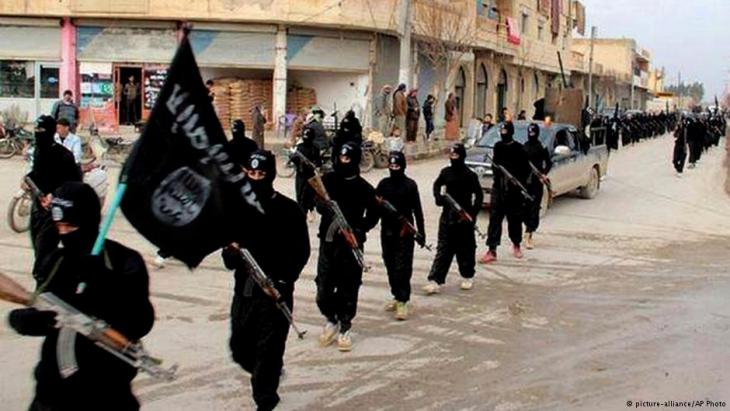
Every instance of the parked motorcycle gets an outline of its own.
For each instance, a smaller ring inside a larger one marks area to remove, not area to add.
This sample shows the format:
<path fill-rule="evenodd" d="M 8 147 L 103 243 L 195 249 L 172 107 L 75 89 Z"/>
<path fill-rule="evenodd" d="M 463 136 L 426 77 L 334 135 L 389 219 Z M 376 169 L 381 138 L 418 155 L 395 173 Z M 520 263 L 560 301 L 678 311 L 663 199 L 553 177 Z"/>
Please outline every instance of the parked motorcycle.
<path fill-rule="evenodd" d="M 21 127 L 17 126 L 11 129 L 6 129 L 6 134 L 5 138 L 0 139 L 0 158 L 4 159 L 13 157 L 15 155 L 21 153 L 32 143 L 34 138 L 32 134 Z"/>

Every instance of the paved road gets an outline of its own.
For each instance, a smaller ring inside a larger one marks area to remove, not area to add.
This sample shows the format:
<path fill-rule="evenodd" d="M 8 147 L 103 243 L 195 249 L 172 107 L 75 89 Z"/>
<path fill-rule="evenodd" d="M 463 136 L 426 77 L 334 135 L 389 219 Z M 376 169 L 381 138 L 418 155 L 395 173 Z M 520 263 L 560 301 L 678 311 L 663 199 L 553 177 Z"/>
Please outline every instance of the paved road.
<path fill-rule="evenodd" d="M 730 335 L 730 311 L 726 298 L 730 287 L 730 200 L 723 191 L 722 150 L 716 149 L 682 178 L 675 177 L 669 161 L 673 142 L 667 136 L 613 153 L 599 196 L 591 201 L 568 196 L 555 202 L 537 237 L 538 249 L 527 253 L 523 261 L 512 260 L 504 246 L 498 263 L 491 268 L 479 267 L 474 291 L 460 292 L 455 264 L 442 295 L 427 298 L 420 293 L 433 256 L 417 248 L 411 320 L 396 323 L 382 308 L 390 293 L 381 263 L 377 228 L 370 235 L 365 256 L 376 268 L 364 278 L 359 314 L 354 323 L 354 351 L 346 354 L 316 346 L 322 319 L 314 304 L 316 250 L 296 287 L 296 317 L 310 333 L 303 342 L 290 336 L 285 360 L 287 375 L 280 390 L 283 400 L 279 409 L 417 410 L 625 410 L 627 401 L 708 400 L 730 402 L 727 340 Z M 135 389 L 146 410 L 239 410 L 252 408 L 247 375 L 231 362 L 227 348 L 229 306 L 233 281 L 216 254 L 193 273 L 175 262 L 162 271 L 151 270 L 151 284 L 158 320 L 146 343 L 151 351 L 181 364 L 180 379 L 171 383 L 156 382 L 142 376 L 135 381 Z M 0 328 L 4 377 L 0 389 L 4 409 L 21 410 L 28 404 L 33 388 L 31 374 L 40 340 L 16 336 L 4 323 Z M 27 236 L 12 234 L 4 225 L 0 230 L 0 270 L 29 285 L 30 252 Z M 438 211 L 430 196 L 430 184 L 446 161 L 439 159 L 411 165 L 407 171 L 418 180 L 426 209 L 428 237 L 435 240 Z M 111 235 L 152 258 L 155 249 L 138 236 L 123 218 L 118 218 Z M 19 161 L 0 162 L 0 193 L 7 199 L 16 188 L 23 167 Z M 292 195 L 294 180 L 276 180 L 280 191 Z M 375 183 L 385 173 L 376 170 L 366 177 Z M 0 302 L 0 314 L 4 317 L 11 306 Z M 315 223 L 310 223 L 310 235 L 314 244 Z M 486 214 L 479 221 L 486 229 Z"/>

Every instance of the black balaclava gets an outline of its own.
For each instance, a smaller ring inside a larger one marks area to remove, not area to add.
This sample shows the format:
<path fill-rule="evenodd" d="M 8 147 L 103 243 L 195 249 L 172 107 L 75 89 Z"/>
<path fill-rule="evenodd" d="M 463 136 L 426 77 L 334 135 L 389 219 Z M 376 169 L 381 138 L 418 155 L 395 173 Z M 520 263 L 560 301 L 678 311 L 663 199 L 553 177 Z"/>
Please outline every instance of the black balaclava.
<path fill-rule="evenodd" d="M 540 133 L 540 129 L 538 125 L 534 123 L 531 123 L 528 127 L 528 140 L 533 142 L 537 142 L 539 138 Z"/>
<path fill-rule="evenodd" d="M 339 153 L 336 153 L 337 158 L 335 159 L 334 168 L 338 175 L 347 178 L 357 176 L 360 170 L 359 166 L 362 154 L 359 145 L 352 143 L 345 143 L 340 149 Z M 345 156 L 351 159 L 350 163 L 342 163 L 339 159 L 340 156 Z"/>
<path fill-rule="evenodd" d="M 459 158 L 457 159 L 450 159 L 451 167 L 463 167 L 465 164 L 466 150 L 463 144 L 459 143 L 454 144 L 450 150 L 450 153 L 458 154 Z"/>
<path fill-rule="evenodd" d="M 308 127 L 303 130 L 302 135 L 302 140 L 305 145 L 312 145 L 315 137 L 315 133 L 313 129 L 312 129 Z"/>
<path fill-rule="evenodd" d="M 53 117 L 46 115 L 42 115 L 36 119 L 34 136 L 35 138 L 36 152 L 42 151 L 54 144 L 54 136 L 56 132 L 56 121 Z"/>
<path fill-rule="evenodd" d="M 276 174 L 276 163 L 275 158 L 272 152 L 267 150 L 256 150 L 249 158 L 247 166 L 247 170 L 259 170 L 265 172 L 266 176 L 260 180 L 256 180 L 248 179 L 252 187 L 258 198 L 265 200 L 273 198 L 274 192 L 273 184 Z"/>
<path fill-rule="evenodd" d="M 389 169 L 390 174 L 391 178 L 399 179 L 405 176 L 406 160 L 405 156 L 402 152 L 398 151 L 391 151 L 389 155 L 389 164 L 396 164 L 400 165 L 400 170 L 395 170 Z"/>
<path fill-rule="evenodd" d="M 239 119 L 233 122 L 231 130 L 232 134 L 232 138 L 235 140 L 239 140 L 240 139 L 245 138 L 245 125 L 243 121 Z"/>
<path fill-rule="evenodd" d="M 85 255 L 90 253 L 99 231 L 99 226 L 101 219 L 101 206 L 99 198 L 91 186 L 80 182 L 66 182 L 54 192 L 51 207 L 51 215 L 54 222 L 64 222 L 79 228 L 75 231 L 59 236 L 65 250 L 70 254 Z"/>
<path fill-rule="evenodd" d="M 514 125 L 510 122 L 503 122 L 500 126 L 499 130 L 501 139 L 504 143 L 508 143 L 513 141 L 514 129 Z"/>

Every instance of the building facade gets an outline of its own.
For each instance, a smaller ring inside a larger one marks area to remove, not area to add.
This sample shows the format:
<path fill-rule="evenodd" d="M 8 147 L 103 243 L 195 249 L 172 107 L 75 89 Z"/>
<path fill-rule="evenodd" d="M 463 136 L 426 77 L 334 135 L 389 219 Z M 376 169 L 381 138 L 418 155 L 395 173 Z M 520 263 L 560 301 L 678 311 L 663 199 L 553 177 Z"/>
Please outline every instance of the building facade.
<path fill-rule="evenodd" d="M 371 0 L 352 2 L 328 2 L 317 0 L 268 0 L 246 1 L 214 0 L 171 2 L 164 0 L 132 0 L 124 2 L 85 0 L 62 2 L 47 0 L 6 0 L 0 3 L 0 110 L 17 104 L 32 117 L 47 111 L 63 90 L 72 89 L 82 108 L 82 123 L 93 121 L 107 129 L 127 122 L 129 109 L 142 119 L 149 115 L 179 39 L 181 22 L 190 22 L 195 26 L 190 38 L 203 78 L 222 80 L 233 94 L 253 83 L 262 86 L 244 93 L 221 110 L 227 120 L 243 115 L 252 104 L 262 104 L 272 119 L 307 106 L 295 90 L 311 90 L 317 104 L 326 111 L 354 109 L 366 126 L 370 124 L 373 98 L 384 84 L 396 85 L 407 68 L 409 87 L 417 87 L 420 103 L 429 93 L 439 96 L 437 123 L 443 120 L 443 104 L 447 91 L 456 93 L 462 124 L 490 112 L 496 116 L 502 107 L 532 115 L 534 101 L 544 96 L 546 88 L 561 86 L 558 51 L 566 64 L 571 51 L 572 33 L 580 21 L 580 2 L 568 0 Z M 452 15 L 439 30 L 428 30 L 419 19 L 424 10 Z M 139 85 L 139 95 L 132 106 L 125 105 L 125 84 L 131 80 Z M 443 43 L 446 63 L 435 61 L 432 43 Z M 454 38 L 453 20 L 457 22 L 461 37 Z"/>

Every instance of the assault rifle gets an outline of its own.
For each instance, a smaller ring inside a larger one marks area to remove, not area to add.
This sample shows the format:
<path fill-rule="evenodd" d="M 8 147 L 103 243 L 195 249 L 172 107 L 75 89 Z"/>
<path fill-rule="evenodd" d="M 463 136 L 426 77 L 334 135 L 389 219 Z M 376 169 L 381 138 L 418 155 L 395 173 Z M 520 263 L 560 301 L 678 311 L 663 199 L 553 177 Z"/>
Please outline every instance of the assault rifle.
<path fill-rule="evenodd" d="M 507 180 L 516 186 L 520 191 L 524 198 L 533 203 L 535 200 L 528 192 L 524 185 L 516 178 L 503 166 L 495 162 L 493 158 L 489 154 L 485 153 L 485 158 L 492 162 L 492 167 L 496 167 L 504 176 Z"/>
<path fill-rule="evenodd" d="M 168 369 L 160 367 L 162 360 L 152 357 L 144 348 L 141 342 L 133 342 L 111 327 L 104 321 L 84 314 L 52 293 L 45 292 L 35 296 L 29 292 L 19 284 L 0 272 L 0 299 L 45 311 L 52 311 L 56 313 L 56 326 L 60 329 L 56 349 L 57 360 L 60 374 L 64 378 L 68 378 L 78 371 L 78 367 L 75 351 L 75 340 L 77 334 L 81 334 L 106 351 L 135 368 L 145 372 L 158 379 L 173 380 L 177 369 L 177 364 Z"/>
<path fill-rule="evenodd" d="M 535 177 L 539 179 L 542 184 L 547 188 L 550 200 L 555 197 L 555 193 L 552 189 L 552 185 L 550 180 L 548 176 L 543 174 L 531 161 L 528 161 L 529 165 L 530 165 L 531 171 Z"/>
<path fill-rule="evenodd" d="M 316 194 L 324 201 L 333 214 L 333 220 L 326 234 L 325 241 L 332 242 L 334 238 L 335 232 L 339 231 L 347 243 L 351 248 L 354 257 L 359 266 L 365 271 L 369 271 L 369 267 L 365 265 L 362 251 L 360 250 L 358 240 L 336 201 L 331 198 L 326 190 L 319 174 L 315 173 L 315 175 L 308 180 L 308 184 L 314 189 Z"/>
<path fill-rule="evenodd" d="M 457 202 L 453 198 L 448 192 L 444 192 L 443 195 L 444 198 L 452 209 L 454 211 L 458 214 L 461 220 L 465 222 L 469 222 L 474 224 L 474 229 L 478 236 L 483 239 L 486 239 L 486 235 L 483 234 L 478 227 L 471 215 L 463 209 L 463 207 Z"/>
<path fill-rule="evenodd" d="M 387 211 L 396 216 L 397 216 L 403 227 L 401 233 L 401 237 L 409 234 L 414 235 L 414 239 L 419 246 L 428 250 L 428 251 L 432 251 L 432 244 L 425 244 L 425 238 L 423 234 L 419 232 L 416 228 L 406 217 L 399 213 L 397 209 L 387 200 L 380 196 L 376 196 L 376 201 Z"/>
<path fill-rule="evenodd" d="M 292 159 L 293 158 L 297 158 L 302 162 L 309 167 L 311 167 L 312 171 L 316 174 L 318 169 L 316 165 L 304 155 L 300 152 L 298 150 L 294 149 L 291 154 Z"/>
<path fill-rule="evenodd" d="M 34 199 L 39 199 L 45 197 L 45 195 L 35 183 L 29 176 L 25 176 L 24 179 L 25 184 L 28 186 Z"/>
<path fill-rule="evenodd" d="M 307 331 L 300 331 L 294 321 L 293 316 L 291 311 L 283 300 L 281 294 L 276 288 L 272 280 L 268 277 L 248 250 L 244 248 L 240 249 L 241 256 L 248 268 L 249 273 L 265 294 L 266 294 L 272 298 L 277 307 L 282 313 L 296 333 L 299 339 L 303 339 Z"/>

